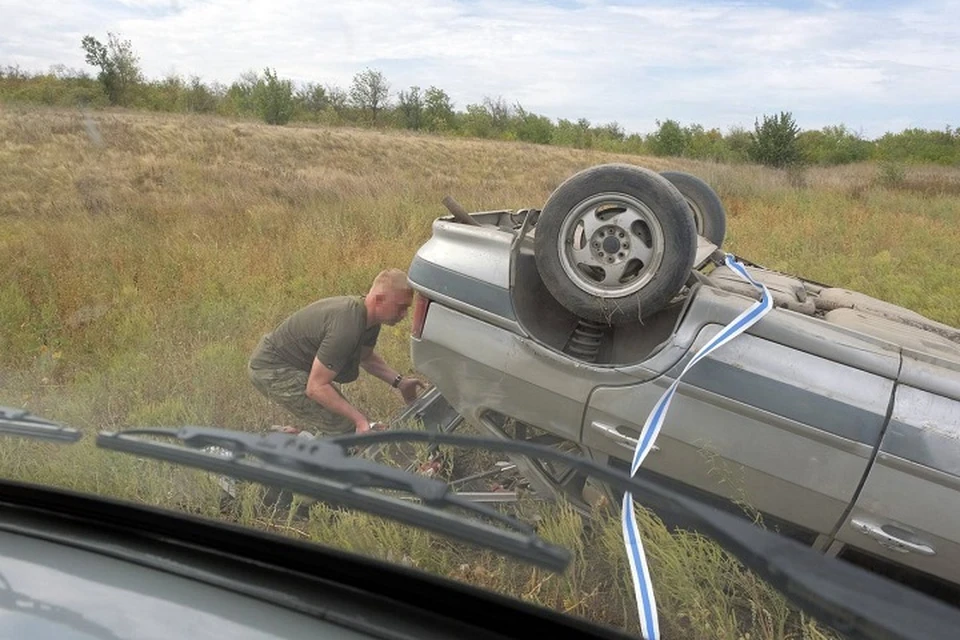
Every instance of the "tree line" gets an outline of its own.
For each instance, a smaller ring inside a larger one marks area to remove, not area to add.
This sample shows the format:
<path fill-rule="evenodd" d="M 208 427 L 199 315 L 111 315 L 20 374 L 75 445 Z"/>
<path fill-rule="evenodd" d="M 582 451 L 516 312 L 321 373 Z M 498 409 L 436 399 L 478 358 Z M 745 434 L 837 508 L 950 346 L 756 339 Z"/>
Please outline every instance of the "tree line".
<path fill-rule="evenodd" d="M 869 140 L 842 124 L 815 130 L 801 130 L 789 111 L 756 118 L 753 129 L 732 126 L 726 133 L 696 124 L 682 125 L 674 119 L 658 120 L 656 130 L 646 135 L 626 132 L 617 121 L 598 125 L 583 118 L 554 120 L 498 98 L 487 97 L 458 110 L 443 88 L 411 86 L 395 92 L 382 71 L 368 68 L 355 74 L 349 87 L 312 82 L 298 83 L 279 77 L 275 70 L 247 71 L 229 85 L 202 82 L 196 75 L 186 78 L 173 74 L 160 79 L 146 79 L 130 41 L 109 32 L 106 44 L 88 34 L 80 40 L 86 62 L 97 74 L 56 65 L 46 73 L 29 73 L 11 65 L 0 69 L 0 101 L 97 108 L 112 106 L 159 111 L 205 113 L 231 117 L 254 117 L 274 126 L 295 122 L 405 129 L 440 134 L 526 142 L 636 154 L 691 158 L 729 163 L 752 162 L 780 168 L 802 165 L 835 165 L 873 160 L 902 163 L 916 162 L 960 166 L 960 129 L 945 127 L 944 131 L 910 128 Z"/>

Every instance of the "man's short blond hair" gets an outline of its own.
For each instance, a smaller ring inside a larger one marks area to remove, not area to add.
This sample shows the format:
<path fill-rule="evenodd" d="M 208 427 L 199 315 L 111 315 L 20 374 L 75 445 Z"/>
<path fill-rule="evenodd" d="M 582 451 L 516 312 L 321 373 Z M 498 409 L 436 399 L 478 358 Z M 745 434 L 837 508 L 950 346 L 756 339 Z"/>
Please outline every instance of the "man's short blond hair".
<path fill-rule="evenodd" d="M 399 269 L 392 268 L 381 271 L 374 280 L 371 289 L 371 293 L 376 293 L 381 292 L 385 293 L 390 292 L 399 292 L 404 293 L 412 291 L 405 272 Z"/>

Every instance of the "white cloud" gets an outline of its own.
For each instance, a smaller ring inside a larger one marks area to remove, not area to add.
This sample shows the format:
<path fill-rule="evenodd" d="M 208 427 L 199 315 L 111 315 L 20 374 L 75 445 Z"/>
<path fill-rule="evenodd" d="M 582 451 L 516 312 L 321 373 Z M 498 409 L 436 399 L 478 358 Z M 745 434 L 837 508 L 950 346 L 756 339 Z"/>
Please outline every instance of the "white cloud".
<path fill-rule="evenodd" d="M 960 19 L 956 0 L 927 2 L 904 9 L 887 3 L 866 9 L 847 8 L 848 3 L 823 1 L 806 10 L 740 2 L 702 4 L 637 1 L 615 5 L 598 1 L 571 3 L 477 0 L 357 0 L 337 5 L 309 0 L 126 0 L 108 5 L 104 0 L 82 0 L 70 3 L 0 0 L 0 13 L 14 18 L 0 27 L 0 61 L 40 69 L 55 63 L 84 67 L 79 41 L 86 32 L 104 39 L 111 30 L 132 41 L 147 75 L 156 78 L 171 71 L 229 83 L 245 70 L 274 66 L 281 76 L 347 86 L 353 74 L 367 66 L 382 69 L 395 91 L 413 84 L 444 87 L 460 108 L 487 95 L 520 102 L 528 109 L 553 117 L 586 117 L 597 122 L 618 121 L 629 130 L 649 131 L 656 119 L 672 118 L 723 128 L 736 124 L 750 125 L 759 114 L 790 109 L 804 128 L 844 122 L 912 122 L 911 126 L 941 127 L 960 98 Z"/>

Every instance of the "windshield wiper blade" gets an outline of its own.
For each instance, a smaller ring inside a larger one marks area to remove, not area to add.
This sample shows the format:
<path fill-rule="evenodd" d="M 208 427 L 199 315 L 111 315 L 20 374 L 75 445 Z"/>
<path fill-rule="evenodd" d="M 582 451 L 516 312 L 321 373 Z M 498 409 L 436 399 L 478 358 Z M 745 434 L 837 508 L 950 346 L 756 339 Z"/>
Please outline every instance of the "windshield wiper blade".
<path fill-rule="evenodd" d="M 0 434 L 13 435 L 36 439 L 70 443 L 78 441 L 84 435 L 81 431 L 35 416 L 24 410 L 10 407 L 0 406 Z"/>
<path fill-rule="evenodd" d="M 417 442 L 438 445 L 442 444 L 516 454 L 563 463 L 648 503 L 679 521 L 704 533 L 775 588 L 796 606 L 851 640 L 954 640 L 960 627 L 960 610 L 922 593 L 838 559 L 830 558 L 792 539 L 760 528 L 748 521 L 659 485 L 655 481 L 634 476 L 583 457 L 561 452 L 544 445 L 509 439 L 466 436 L 427 431 L 386 431 L 328 437 L 324 441 L 346 447 L 405 442 Z"/>
<path fill-rule="evenodd" d="M 320 500 L 374 514 L 500 552 L 551 571 L 564 572 L 573 556 L 568 549 L 549 543 L 538 536 L 533 528 L 488 506 L 458 496 L 445 482 L 349 455 L 346 448 L 322 439 L 307 440 L 283 433 L 262 435 L 218 428 L 185 427 L 178 429 L 132 429 L 119 432 L 99 432 L 96 446 L 180 464 L 277 487 Z M 510 528 L 494 526 L 478 518 L 465 518 L 444 509 L 455 507 L 495 521 Z M 421 503 L 388 495 L 371 489 L 390 489 L 413 494 Z M 187 447 L 145 439 L 141 436 L 169 437 L 180 440 Z M 207 452 L 212 448 L 223 450 L 224 454 Z"/>

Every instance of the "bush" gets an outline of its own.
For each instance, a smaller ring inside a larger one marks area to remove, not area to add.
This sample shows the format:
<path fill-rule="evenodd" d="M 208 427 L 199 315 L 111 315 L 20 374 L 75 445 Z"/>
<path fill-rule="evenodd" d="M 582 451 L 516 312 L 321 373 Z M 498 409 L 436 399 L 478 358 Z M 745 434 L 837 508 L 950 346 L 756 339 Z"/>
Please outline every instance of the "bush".
<path fill-rule="evenodd" d="M 679 123 L 671 119 L 661 122 L 657 120 L 658 130 L 649 136 L 648 143 L 653 154 L 660 156 L 680 157 L 685 156 L 690 139 L 689 132 L 684 130 Z"/>
<path fill-rule="evenodd" d="M 289 122 L 294 110 L 293 87 L 291 81 L 278 79 L 275 72 L 267 68 L 264 72 L 264 78 L 259 80 L 253 90 L 252 97 L 259 116 L 268 124 L 283 125 Z"/>
<path fill-rule="evenodd" d="M 750 158 L 754 161 L 772 167 L 783 168 L 801 161 L 800 149 L 797 138 L 800 131 L 789 112 L 782 112 L 777 116 L 764 116 L 762 124 L 755 120 L 755 131 L 751 136 Z"/>
<path fill-rule="evenodd" d="M 820 165 L 837 165 L 864 161 L 869 159 L 873 153 L 874 144 L 861 138 L 858 134 L 848 131 L 844 125 L 828 126 L 818 131 L 806 131 L 797 135 L 797 140 L 803 159 L 807 162 Z"/>
<path fill-rule="evenodd" d="M 944 131 L 927 130 L 917 128 L 907 129 L 897 134 L 887 133 L 877 141 L 877 156 L 881 159 L 904 162 L 908 161 L 933 163 L 945 165 L 960 165 L 960 130 L 946 127 Z"/>
<path fill-rule="evenodd" d="M 904 166 L 899 161 L 883 160 L 879 162 L 878 171 L 878 181 L 883 187 L 894 188 L 901 186 L 904 182 L 906 177 Z"/>

